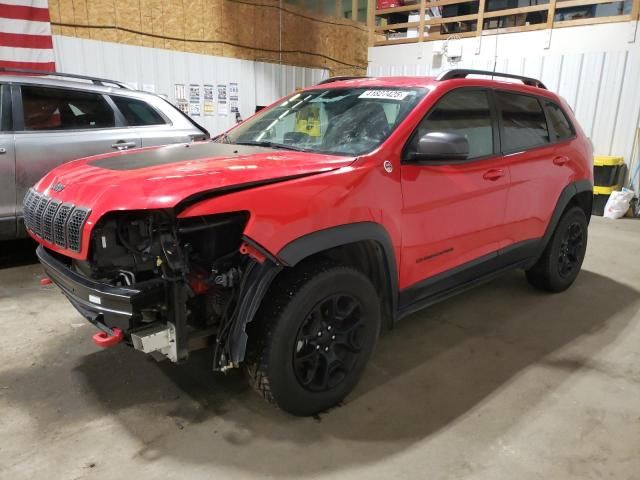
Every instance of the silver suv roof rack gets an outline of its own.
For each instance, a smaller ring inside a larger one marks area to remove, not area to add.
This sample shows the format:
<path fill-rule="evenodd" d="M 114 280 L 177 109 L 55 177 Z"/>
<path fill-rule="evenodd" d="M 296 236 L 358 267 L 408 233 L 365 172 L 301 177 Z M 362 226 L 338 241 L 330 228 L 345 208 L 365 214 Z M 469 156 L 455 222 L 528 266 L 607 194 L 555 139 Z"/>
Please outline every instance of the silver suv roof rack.
<path fill-rule="evenodd" d="M 436 78 L 437 81 L 450 80 L 450 79 L 465 78 L 469 75 L 482 75 L 494 77 L 510 78 L 519 80 L 526 85 L 546 89 L 546 87 L 540 80 L 529 77 L 511 74 L 489 71 L 468 69 L 452 69 L 439 74 Z"/>
<path fill-rule="evenodd" d="M 0 67 L 0 73 L 11 73 L 46 76 L 53 76 L 76 79 L 88 80 L 97 85 L 106 86 L 109 84 L 114 85 L 120 88 L 131 90 L 131 87 L 122 82 L 90 76 L 57 72 L 15 68 Z"/>

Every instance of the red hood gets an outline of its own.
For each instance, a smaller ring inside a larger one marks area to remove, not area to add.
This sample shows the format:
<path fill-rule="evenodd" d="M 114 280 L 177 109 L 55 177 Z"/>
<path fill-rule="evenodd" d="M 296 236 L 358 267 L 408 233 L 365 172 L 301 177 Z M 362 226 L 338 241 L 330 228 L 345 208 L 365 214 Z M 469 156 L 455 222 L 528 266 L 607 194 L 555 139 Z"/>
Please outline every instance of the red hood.
<path fill-rule="evenodd" d="M 95 224 L 105 213 L 118 210 L 135 210 L 171 208 L 193 195 L 245 185 L 249 187 L 332 170 L 350 165 L 355 159 L 348 157 L 207 142 L 144 148 L 127 152 L 118 152 L 90 157 L 63 164 L 50 172 L 36 186 L 36 190 L 49 196 L 79 207 L 89 208 L 91 212 L 83 231 L 83 236 L 88 235 Z M 67 255 L 79 258 L 85 257 L 87 242 L 83 242 L 83 251 L 78 254 L 64 250 Z M 52 245 L 48 245 L 52 249 L 62 251 Z"/>
<path fill-rule="evenodd" d="M 331 170 L 349 165 L 355 159 L 347 157 L 206 142 L 139 149 L 129 152 L 111 153 L 87 158 L 65 164 L 53 170 L 36 185 L 36 190 L 58 199 L 89 208 L 94 212 L 171 208 L 192 195 L 235 186 L 279 180 Z"/>

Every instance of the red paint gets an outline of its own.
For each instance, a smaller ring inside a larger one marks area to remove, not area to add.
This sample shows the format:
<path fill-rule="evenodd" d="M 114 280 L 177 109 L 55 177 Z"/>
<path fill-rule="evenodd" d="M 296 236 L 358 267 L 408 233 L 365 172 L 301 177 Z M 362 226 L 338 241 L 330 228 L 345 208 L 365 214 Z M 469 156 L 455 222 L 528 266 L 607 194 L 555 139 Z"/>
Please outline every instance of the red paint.
<path fill-rule="evenodd" d="M 105 332 L 101 331 L 93 335 L 92 339 L 95 345 L 101 348 L 108 348 L 116 345 L 124 340 L 124 335 L 122 330 L 118 328 L 112 328 L 113 335 L 109 335 Z"/>
<path fill-rule="evenodd" d="M 49 10 L 45 7 L 37 7 L 18 5 L 5 4 L 0 2 L 1 7 L 0 12 L 0 18 L 45 22 L 50 22 Z"/>
<path fill-rule="evenodd" d="M 0 32 L 0 43 L 3 47 L 22 48 L 47 49 L 52 49 L 53 47 L 52 39 L 51 35 L 39 35 L 21 34 Z"/>
<path fill-rule="evenodd" d="M 514 83 L 477 79 L 459 79 L 440 82 L 424 77 L 397 77 L 393 78 L 347 80 L 311 88 L 370 87 L 427 87 L 430 92 L 377 150 L 357 158 L 284 151 L 227 158 L 217 157 L 191 162 L 179 162 L 133 170 L 113 171 L 89 165 L 86 159 L 65 164 L 55 169 L 37 184 L 37 190 L 64 201 L 91 208 L 91 215 L 83 230 L 83 250 L 78 254 L 60 249 L 37 238 L 49 248 L 74 258 L 85 259 L 88 254 L 88 239 L 97 221 L 110 211 L 172 208 L 185 198 L 203 190 L 301 174 L 313 175 L 226 194 L 200 201 L 180 213 L 180 218 L 234 211 L 249 211 L 251 215 L 243 233 L 274 255 L 290 242 L 302 236 L 325 228 L 362 221 L 377 222 L 389 233 L 396 256 L 399 288 L 403 289 L 419 281 L 519 241 L 542 237 L 563 188 L 572 181 L 592 178 L 591 147 L 568 107 L 558 96 L 546 90 Z M 491 88 L 535 94 L 562 104 L 578 131 L 575 139 L 510 155 L 496 155 L 483 160 L 437 165 L 400 164 L 402 149 L 418 123 L 441 96 L 455 88 L 469 86 Z M 58 181 L 66 186 L 62 193 L 55 192 L 49 188 Z M 393 172 L 387 173 L 382 166 L 386 160 L 393 164 Z M 567 157 L 567 162 L 553 162 L 557 157 Z M 123 152 L 104 155 L 128 155 Z M 149 148 L 183 148 L 178 146 Z"/>
<path fill-rule="evenodd" d="M 51 279 L 47 277 L 42 277 L 39 282 L 41 286 L 44 286 L 49 285 L 53 283 Z"/>
<path fill-rule="evenodd" d="M 246 242 L 241 245 L 240 249 L 240 253 L 244 255 L 248 255 L 259 263 L 262 264 L 266 260 L 266 256 L 258 250 Z"/>

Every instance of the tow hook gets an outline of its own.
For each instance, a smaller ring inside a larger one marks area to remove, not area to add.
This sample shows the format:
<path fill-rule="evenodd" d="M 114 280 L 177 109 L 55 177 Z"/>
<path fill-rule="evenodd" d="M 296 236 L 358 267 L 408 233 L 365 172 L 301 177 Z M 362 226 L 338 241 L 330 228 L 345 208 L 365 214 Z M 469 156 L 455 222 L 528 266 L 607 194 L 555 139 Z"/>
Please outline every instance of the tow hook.
<path fill-rule="evenodd" d="M 123 341 L 124 337 L 123 331 L 118 328 L 111 329 L 112 335 L 104 331 L 101 331 L 93 335 L 92 339 L 95 345 L 101 348 L 108 348 L 114 346 L 119 343 Z"/>

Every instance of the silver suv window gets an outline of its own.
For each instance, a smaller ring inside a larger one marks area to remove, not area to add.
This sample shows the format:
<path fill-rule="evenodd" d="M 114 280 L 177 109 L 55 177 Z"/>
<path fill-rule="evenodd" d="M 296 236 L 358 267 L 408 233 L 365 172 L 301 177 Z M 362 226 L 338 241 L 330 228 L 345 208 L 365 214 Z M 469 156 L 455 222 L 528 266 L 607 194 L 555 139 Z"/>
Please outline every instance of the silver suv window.
<path fill-rule="evenodd" d="M 166 122 L 162 116 L 149 105 L 145 102 L 130 98 L 118 96 L 110 96 L 124 117 L 129 126 L 164 125 Z"/>
<path fill-rule="evenodd" d="M 114 112 L 101 94 L 80 91 L 69 89 L 22 85 L 21 87 L 24 122 L 24 130 L 64 130 L 106 128 L 115 126 Z"/>

